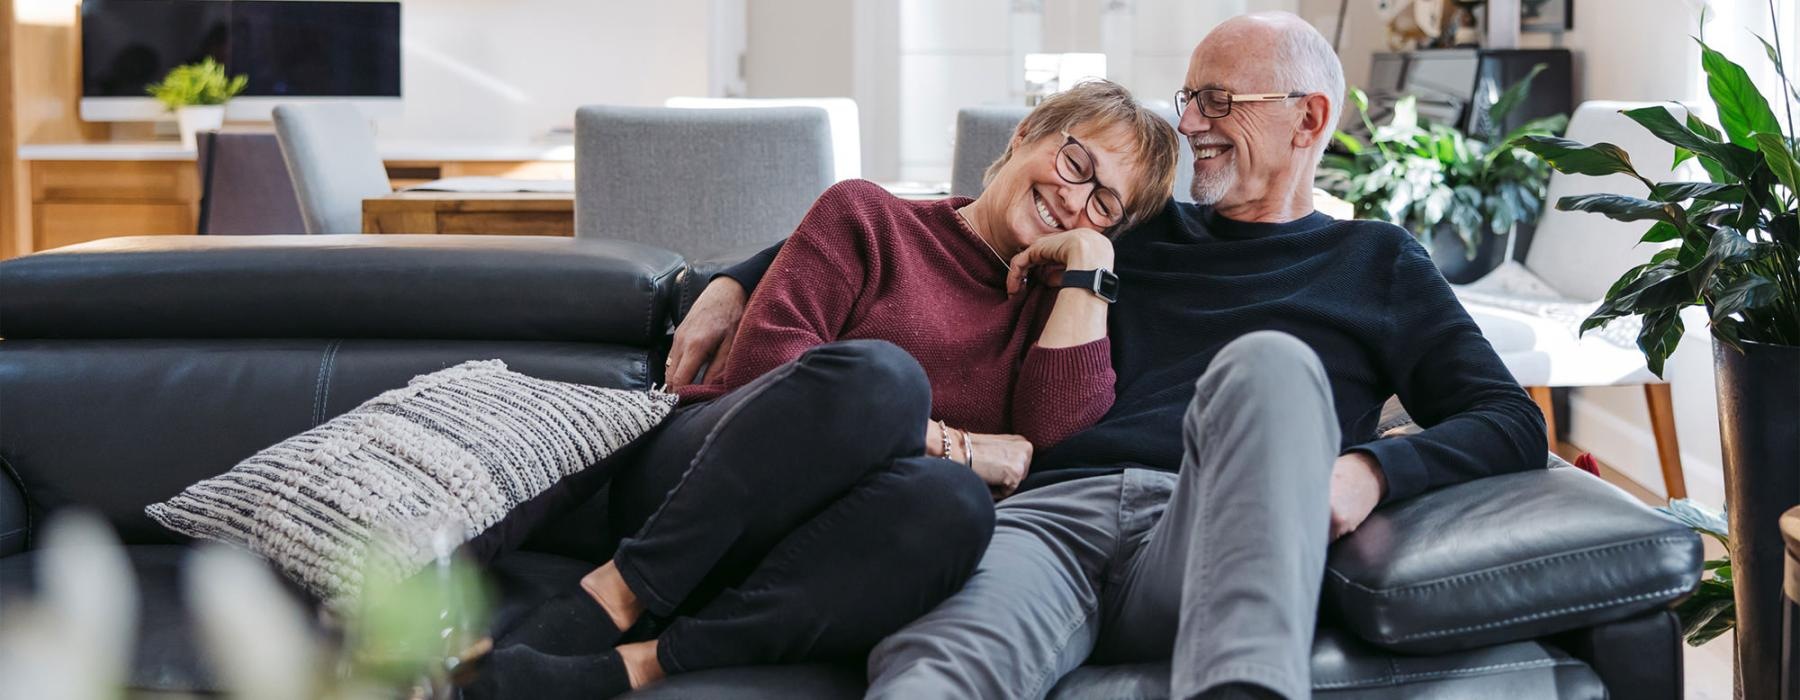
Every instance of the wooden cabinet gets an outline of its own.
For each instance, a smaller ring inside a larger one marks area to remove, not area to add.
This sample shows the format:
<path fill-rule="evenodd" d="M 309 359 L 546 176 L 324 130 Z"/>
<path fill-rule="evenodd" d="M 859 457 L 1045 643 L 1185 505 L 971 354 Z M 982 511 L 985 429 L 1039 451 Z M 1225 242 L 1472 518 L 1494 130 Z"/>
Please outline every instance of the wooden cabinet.
<path fill-rule="evenodd" d="M 195 231 L 199 197 L 199 185 L 196 169 L 191 161 L 33 161 L 29 170 L 32 213 L 32 250 L 43 250 L 108 237 L 162 234 L 191 234 Z"/>
<path fill-rule="evenodd" d="M 189 159 L 94 160 L 49 158 L 28 161 L 29 253 L 110 237 L 196 233 L 201 189 L 196 163 Z M 534 179 L 573 179 L 572 161 L 501 161 L 389 160 L 385 162 L 392 186 L 402 188 L 445 177 L 488 176 Z M 446 232 L 496 228 L 508 233 L 516 230 L 521 218 L 514 209 L 498 210 L 477 203 L 452 206 L 436 223 Z M 539 221 L 527 221 L 531 232 L 548 227 L 566 236 L 572 233 L 572 214 L 567 202 L 527 203 Z M 389 217 L 406 215 L 383 211 Z M 12 251 L 0 250 L 0 259 Z"/>

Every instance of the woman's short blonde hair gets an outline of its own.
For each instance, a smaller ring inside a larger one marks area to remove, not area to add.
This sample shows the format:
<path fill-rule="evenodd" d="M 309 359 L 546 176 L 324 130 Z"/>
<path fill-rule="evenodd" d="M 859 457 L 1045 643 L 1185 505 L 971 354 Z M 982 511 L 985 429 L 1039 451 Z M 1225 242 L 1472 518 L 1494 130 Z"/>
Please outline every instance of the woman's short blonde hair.
<path fill-rule="evenodd" d="M 1092 131 L 1124 133 L 1129 149 L 1128 159 L 1143 170 L 1141 186 L 1130 188 L 1131 194 L 1126 197 L 1124 217 L 1108 231 L 1122 231 L 1153 216 L 1166 204 L 1173 192 L 1178 144 L 1177 135 L 1168 122 L 1135 100 L 1126 88 L 1109 80 L 1091 79 L 1047 98 L 1026 116 L 1019 126 L 1020 144 L 1028 144 L 1072 130 L 1081 125 L 1092 125 Z M 1007 149 L 984 173 L 984 185 L 990 183 L 1013 156 L 1013 146 L 1010 140 Z"/>

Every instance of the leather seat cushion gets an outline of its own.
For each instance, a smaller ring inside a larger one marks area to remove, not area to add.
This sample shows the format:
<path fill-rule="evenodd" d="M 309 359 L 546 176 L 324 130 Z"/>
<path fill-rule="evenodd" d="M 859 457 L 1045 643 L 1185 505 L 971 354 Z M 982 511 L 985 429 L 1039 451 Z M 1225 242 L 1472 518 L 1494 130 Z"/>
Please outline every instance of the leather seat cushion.
<path fill-rule="evenodd" d="M 1680 523 L 1649 510 L 1621 490 L 1578 469 L 1556 468 L 1498 476 L 1447 488 L 1383 507 L 1330 550 L 1323 595 L 1326 607 L 1359 637 L 1401 653 L 1434 654 L 1538 637 L 1617 620 L 1666 606 L 1698 585 L 1702 552 L 1699 537 Z"/>

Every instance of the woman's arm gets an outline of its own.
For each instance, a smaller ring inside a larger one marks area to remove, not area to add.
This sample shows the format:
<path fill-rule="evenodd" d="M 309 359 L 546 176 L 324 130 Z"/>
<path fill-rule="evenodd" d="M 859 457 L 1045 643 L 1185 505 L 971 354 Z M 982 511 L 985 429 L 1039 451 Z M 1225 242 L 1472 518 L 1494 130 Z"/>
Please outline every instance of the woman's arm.
<path fill-rule="evenodd" d="M 1112 368 L 1107 330 L 1108 303 L 1087 289 L 1066 288 L 1055 291 L 1054 300 L 1034 343 L 1027 351 L 1015 385 L 1012 407 L 1013 427 L 1039 448 L 1046 448 L 1097 422 L 1112 407 L 1115 378 Z M 1047 269 L 1054 278 L 1064 269 L 1088 270 L 1113 267 L 1112 242 L 1097 232 L 1083 228 L 1045 237 L 1014 257 L 1008 282 L 1009 292 L 1018 293 L 1023 287 L 1024 274 L 1033 267 Z"/>
<path fill-rule="evenodd" d="M 837 339 L 849 318 L 870 269 L 872 235 L 866 230 L 866 223 L 855 216 L 854 193 L 840 184 L 823 194 L 779 252 L 748 301 L 724 368 L 708 372 L 708 384 L 692 390 L 701 397 L 734 389 L 795 358 L 808 349 Z"/>

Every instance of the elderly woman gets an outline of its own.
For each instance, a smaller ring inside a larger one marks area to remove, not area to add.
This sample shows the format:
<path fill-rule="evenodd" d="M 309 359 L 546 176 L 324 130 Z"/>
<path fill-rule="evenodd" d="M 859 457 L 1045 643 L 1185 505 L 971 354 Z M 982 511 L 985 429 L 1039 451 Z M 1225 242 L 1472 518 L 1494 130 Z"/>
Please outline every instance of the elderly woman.
<path fill-rule="evenodd" d="M 747 664 L 822 661 L 859 663 L 876 642 L 953 594 L 974 569 L 993 530 L 992 498 L 1004 497 L 1022 481 L 1032 453 L 1093 424 L 1110 408 L 1114 389 L 1105 313 L 1116 290 L 1109 234 L 1160 210 L 1171 194 L 1177 141 L 1171 128 L 1116 84 L 1093 80 L 1045 100 L 1021 123 L 978 198 L 905 201 L 866 181 L 847 181 L 825 191 L 789 239 L 750 299 L 728 363 L 706 383 L 680 389 L 684 405 L 649 438 L 637 462 L 616 476 L 610 491 L 615 531 L 630 532 L 611 559 L 512 628 L 470 696 L 607 697 L 686 671 Z"/>

